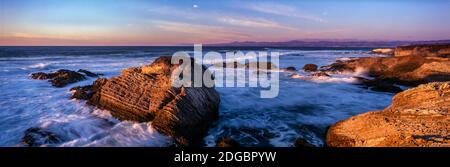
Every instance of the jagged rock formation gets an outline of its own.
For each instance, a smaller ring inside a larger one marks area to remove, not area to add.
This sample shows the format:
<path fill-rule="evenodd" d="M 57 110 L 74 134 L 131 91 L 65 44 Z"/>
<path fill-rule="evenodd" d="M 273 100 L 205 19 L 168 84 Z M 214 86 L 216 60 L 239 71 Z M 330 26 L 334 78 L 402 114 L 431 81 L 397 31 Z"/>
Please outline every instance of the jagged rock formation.
<path fill-rule="evenodd" d="M 98 74 L 93 73 L 87 70 L 82 69 L 78 70 L 78 72 L 73 71 L 64 69 L 61 69 L 57 71 L 52 73 L 44 73 L 42 72 L 32 73 L 31 76 L 32 79 L 44 80 L 48 80 L 52 85 L 52 86 L 59 87 L 63 87 L 69 84 L 84 80 L 86 79 L 84 75 L 80 73 L 83 73 L 87 75 L 85 76 L 94 77 L 98 77 Z"/>
<path fill-rule="evenodd" d="M 394 55 L 397 56 L 421 56 L 440 57 L 445 57 L 450 58 L 450 44 L 430 44 L 426 45 L 418 45 L 400 46 L 395 49 L 395 51 Z"/>
<path fill-rule="evenodd" d="M 351 117 L 336 124 L 330 127 L 327 134 L 326 140 L 327 146 L 338 147 L 368 147 L 372 146 L 389 147 L 429 146 L 433 147 L 450 146 L 450 82 L 436 82 L 423 85 L 417 87 L 400 93 L 393 97 L 392 105 L 381 111 L 373 111 Z"/>
<path fill-rule="evenodd" d="M 44 80 L 48 79 L 51 84 L 56 87 L 63 87 L 67 85 L 68 84 L 77 82 L 86 79 L 85 76 L 77 72 L 69 70 L 61 69 L 57 71 L 52 73 L 46 73 L 40 72 L 31 74 L 31 78 L 33 79 Z"/>
<path fill-rule="evenodd" d="M 84 87 L 74 88 L 76 95 L 82 99 L 89 99 L 89 103 L 110 111 L 113 116 L 121 120 L 128 120 L 142 122 L 152 121 L 152 126 L 161 133 L 171 136 L 176 140 L 177 144 L 184 146 L 201 146 L 203 138 L 209 126 L 218 116 L 218 109 L 220 101 L 219 95 L 214 88 L 202 87 L 173 87 L 171 78 L 172 74 L 179 66 L 171 64 L 171 57 L 160 57 L 150 65 L 139 67 L 130 68 L 123 70 L 120 76 L 109 78 L 110 79 L 101 78 L 95 81 L 92 87 Z M 209 72 L 206 68 L 202 66 L 203 72 Z M 200 65 L 193 63 L 191 65 L 196 66 Z"/>
<path fill-rule="evenodd" d="M 418 86 L 416 85 L 437 81 L 446 81 L 450 80 L 450 58 L 429 57 L 421 56 L 404 56 L 400 57 L 368 57 L 353 59 L 346 61 L 337 61 L 330 65 L 321 67 L 321 70 L 329 72 L 354 72 L 358 70 L 364 70 L 371 76 L 377 79 L 384 80 L 403 85 Z"/>

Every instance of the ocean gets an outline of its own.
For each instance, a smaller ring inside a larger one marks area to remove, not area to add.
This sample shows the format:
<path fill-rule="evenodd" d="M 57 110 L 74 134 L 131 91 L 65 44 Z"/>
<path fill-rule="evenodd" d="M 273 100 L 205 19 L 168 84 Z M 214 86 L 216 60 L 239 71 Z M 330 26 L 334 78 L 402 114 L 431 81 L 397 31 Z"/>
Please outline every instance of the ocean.
<path fill-rule="evenodd" d="M 91 84 L 96 78 L 87 77 L 87 80 L 71 84 L 63 88 L 56 88 L 44 80 L 32 80 L 29 75 L 35 72 L 48 72 L 64 69 L 74 70 L 83 69 L 102 74 L 107 78 L 119 75 L 122 69 L 149 64 L 159 56 L 171 55 L 177 51 L 186 51 L 191 54 L 194 47 L 0 47 L 0 146 L 24 146 L 22 139 L 26 130 L 32 127 L 39 127 L 53 133 L 62 139 L 61 143 L 44 146 L 70 147 L 77 146 L 139 146 L 162 147 L 173 145 L 172 139 L 159 133 L 148 123 L 139 123 L 127 121 L 120 121 L 112 117 L 109 112 L 89 105 L 84 101 L 71 99 L 71 87 Z M 280 92 L 276 98 L 264 99 L 259 96 L 260 91 L 256 88 L 234 88 L 224 87 L 216 88 L 221 98 L 219 118 L 210 129 L 205 139 L 206 146 L 214 146 L 217 139 L 223 137 L 231 137 L 243 146 L 282 147 L 291 147 L 297 138 L 302 138 L 317 146 L 323 146 L 327 127 L 351 116 L 373 110 L 380 110 L 389 105 L 393 94 L 373 91 L 358 86 L 352 76 L 365 74 L 359 72 L 348 74 L 335 74 L 330 78 L 320 78 L 306 79 L 302 77 L 290 77 L 293 72 L 280 72 Z M 234 47 L 204 47 L 203 51 L 215 51 L 223 53 L 229 51 L 278 51 L 280 55 L 280 67 L 296 66 L 298 76 L 308 75 L 299 68 L 308 63 L 313 63 L 319 66 L 328 65 L 339 59 L 347 59 L 353 57 L 382 56 L 367 53 L 373 48 L 328 48 Z"/>

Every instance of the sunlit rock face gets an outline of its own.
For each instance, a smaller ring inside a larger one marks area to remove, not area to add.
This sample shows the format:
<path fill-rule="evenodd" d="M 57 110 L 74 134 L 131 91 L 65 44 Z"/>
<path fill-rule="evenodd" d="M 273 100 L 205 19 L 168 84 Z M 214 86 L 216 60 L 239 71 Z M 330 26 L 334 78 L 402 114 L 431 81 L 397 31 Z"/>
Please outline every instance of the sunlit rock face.
<path fill-rule="evenodd" d="M 381 111 L 373 111 L 351 117 L 336 124 L 330 127 L 327 134 L 326 140 L 327 146 L 338 147 L 369 147 L 373 146 L 386 147 L 432 146 L 433 147 L 450 146 L 449 132 L 450 122 L 450 82 L 436 82 L 418 86 L 418 87 L 402 92 L 394 96 L 392 103 L 389 107 Z"/>
<path fill-rule="evenodd" d="M 160 132 L 166 135 L 174 137 L 178 145 L 185 146 L 199 146 L 203 144 L 202 140 L 212 122 L 218 118 L 218 111 L 220 100 L 220 96 L 213 87 L 211 88 L 205 86 L 199 87 L 173 87 L 171 76 L 175 69 L 181 65 L 171 64 L 171 57 L 160 57 L 151 64 L 146 66 L 129 68 L 122 71 L 120 76 L 109 78 L 110 79 L 101 78 L 95 81 L 91 90 L 87 91 L 81 88 L 80 91 L 89 92 L 93 92 L 89 97 L 89 103 L 110 111 L 113 116 L 121 120 L 125 120 L 141 122 L 147 122 L 152 121 L 152 126 Z M 202 72 L 208 72 L 206 68 L 202 67 Z M 192 63 L 195 67 L 200 65 Z"/>
<path fill-rule="evenodd" d="M 450 57 L 450 44 L 435 44 L 433 45 L 416 45 L 404 46 L 400 46 L 395 49 L 394 55 L 397 56 L 421 56 L 440 57 Z"/>
<path fill-rule="evenodd" d="M 438 81 L 450 81 L 450 58 L 446 58 L 427 56 L 420 56 L 416 55 L 414 56 L 384 57 L 368 57 L 351 59 L 346 61 L 338 61 L 330 65 L 321 67 L 321 70 L 331 73 L 340 73 L 362 71 L 370 76 L 375 77 L 376 79 L 388 81 L 398 84 L 405 85 L 415 86 L 426 83 Z"/>

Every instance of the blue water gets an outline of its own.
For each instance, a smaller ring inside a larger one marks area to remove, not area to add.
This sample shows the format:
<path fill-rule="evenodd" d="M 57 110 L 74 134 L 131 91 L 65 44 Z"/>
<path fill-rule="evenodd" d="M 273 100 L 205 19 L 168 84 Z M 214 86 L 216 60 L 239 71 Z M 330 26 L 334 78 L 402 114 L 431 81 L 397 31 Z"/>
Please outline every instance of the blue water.
<path fill-rule="evenodd" d="M 0 135 L 0 146 L 23 146 L 21 140 L 25 130 L 31 127 L 40 127 L 61 137 L 64 142 L 48 146 L 168 146 L 172 144 L 172 139 L 159 133 L 151 127 L 150 123 L 121 122 L 111 116 L 109 112 L 87 105 L 83 100 L 70 100 L 71 93 L 69 89 L 74 86 L 91 84 L 95 78 L 72 84 L 62 88 L 54 88 L 46 81 L 29 79 L 29 74 L 36 72 L 50 72 L 59 69 L 68 69 L 73 70 L 84 69 L 103 74 L 106 78 L 119 75 L 121 70 L 130 67 L 149 64 L 159 56 L 172 54 L 177 51 L 192 51 L 193 47 L 0 47 Z M 295 72 L 297 77 L 290 77 L 293 72 L 280 72 L 280 92 L 278 97 L 270 99 L 263 99 L 259 97 L 260 90 L 255 88 L 216 88 L 221 95 L 220 118 L 209 131 L 205 139 L 207 146 L 213 146 L 216 139 L 224 136 L 233 138 L 245 146 L 291 146 L 296 138 L 303 138 L 318 146 L 323 145 L 324 135 L 327 127 L 338 121 L 363 112 L 382 109 L 390 103 L 393 94 L 376 92 L 364 89 L 354 84 L 355 80 L 351 76 L 364 74 L 360 73 L 334 75 L 330 78 L 309 78 L 302 70 Z M 374 56 L 367 53 L 370 48 L 244 48 L 210 47 L 202 50 L 223 52 L 236 50 L 249 51 L 277 51 L 281 52 L 280 61 L 280 67 L 294 66 L 298 69 L 309 62 L 320 66 L 329 64 L 338 59 L 345 59 L 351 57 Z"/>

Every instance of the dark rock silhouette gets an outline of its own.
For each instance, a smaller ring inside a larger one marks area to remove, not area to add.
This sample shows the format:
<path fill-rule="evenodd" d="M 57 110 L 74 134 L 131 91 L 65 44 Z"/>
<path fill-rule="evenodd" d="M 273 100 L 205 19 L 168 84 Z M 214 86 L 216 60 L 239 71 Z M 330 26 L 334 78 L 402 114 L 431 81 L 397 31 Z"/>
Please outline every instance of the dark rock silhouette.
<path fill-rule="evenodd" d="M 404 90 L 401 89 L 401 88 L 393 84 L 392 82 L 384 80 L 376 79 L 369 79 L 362 77 L 353 77 L 356 78 L 359 82 L 360 80 L 360 84 L 369 89 L 375 91 L 383 92 L 398 93 Z"/>
<path fill-rule="evenodd" d="M 86 86 L 77 86 L 70 89 L 70 91 L 72 91 L 74 92 L 72 96 L 71 95 L 71 99 L 76 99 L 89 100 L 92 96 L 93 92 L 92 89 L 92 85 L 88 85 Z"/>
<path fill-rule="evenodd" d="M 302 69 L 306 72 L 312 72 L 317 71 L 318 67 L 317 65 L 313 64 L 306 64 Z"/>
<path fill-rule="evenodd" d="M 292 72 L 296 71 L 296 68 L 294 67 L 290 67 L 292 66 L 285 68 L 285 71 L 289 71 Z"/>
<path fill-rule="evenodd" d="M 71 83 L 74 83 L 86 79 L 85 76 L 77 72 L 69 70 L 63 69 L 61 69 L 57 71 L 52 73 L 46 73 L 40 72 L 31 74 L 31 78 L 34 79 L 44 80 L 48 79 L 51 84 L 56 87 L 63 87 Z"/>
<path fill-rule="evenodd" d="M 43 145 L 48 144 L 54 144 L 62 142 L 61 138 L 51 132 L 37 127 L 33 127 L 26 130 L 23 139 L 22 137 L 22 142 L 27 146 L 34 147 Z"/>

